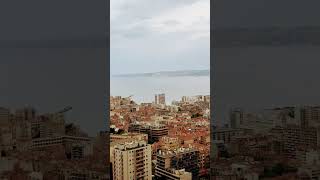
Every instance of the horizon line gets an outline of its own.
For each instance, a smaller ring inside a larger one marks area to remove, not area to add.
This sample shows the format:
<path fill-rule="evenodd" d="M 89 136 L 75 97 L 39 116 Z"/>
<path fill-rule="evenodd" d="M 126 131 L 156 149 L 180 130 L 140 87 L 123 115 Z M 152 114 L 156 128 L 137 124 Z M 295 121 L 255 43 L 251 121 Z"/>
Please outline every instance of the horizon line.
<path fill-rule="evenodd" d="M 110 74 L 110 76 L 114 76 L 129 75 L 145 74 L 157 73 L 168 72 L 173 72 L 188 71 L 210 71 L 210 68 L 206 69 L 189 69 L 173 70 L 163 70 L 159 71 L 147 72 L 138 72 L 124 73 L 114 74 Z"/>

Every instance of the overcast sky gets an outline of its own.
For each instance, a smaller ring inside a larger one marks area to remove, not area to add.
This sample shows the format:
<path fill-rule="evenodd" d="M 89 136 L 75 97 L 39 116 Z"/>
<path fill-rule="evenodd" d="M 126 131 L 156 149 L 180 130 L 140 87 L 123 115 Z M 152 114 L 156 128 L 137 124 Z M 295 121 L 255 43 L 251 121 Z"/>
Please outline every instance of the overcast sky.
<path fill-rule="evenodd" d="M 111 74 L 151 72 L 170 70 L 201 69 L 209 69 L 210 61 L 210 56 L 209 52 L 210 48 L 210 0 L 151 0 L 112 0 L 111 3 L 111 60 Z"/>

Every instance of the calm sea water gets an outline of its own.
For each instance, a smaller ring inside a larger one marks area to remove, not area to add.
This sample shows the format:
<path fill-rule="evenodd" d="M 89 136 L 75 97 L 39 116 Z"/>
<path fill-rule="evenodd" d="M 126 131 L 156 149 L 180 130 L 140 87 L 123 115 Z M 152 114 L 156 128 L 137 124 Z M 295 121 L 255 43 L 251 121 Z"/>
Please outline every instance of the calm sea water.
<path fill-rule="evenodd" d="M 111 77 L 111 96 L 128 96 L 133 95 L 132 99 L 139 103 L 144 102 L 150 102 L 154 101 L 154 94 L 161 93 L 165 93 L 167 103 L 170 103 L 174 100 L 180 100 L 182 96 L 188 96 L 204 94 L 210 95 L 210 76 L 205 76 L 195 77 L 189 76 L 187 77 Z"/>

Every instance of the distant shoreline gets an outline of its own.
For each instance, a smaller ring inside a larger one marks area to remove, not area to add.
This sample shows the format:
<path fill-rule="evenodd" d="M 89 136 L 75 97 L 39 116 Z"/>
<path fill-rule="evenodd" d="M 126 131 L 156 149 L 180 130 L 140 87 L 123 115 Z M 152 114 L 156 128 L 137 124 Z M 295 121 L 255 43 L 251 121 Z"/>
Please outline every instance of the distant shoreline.
<path fill-rule="evenodd" d="M 182 70 L 178 71 L 164 71 L 149 73 L 140 73 L 124 74 L 120 74 L 112 75 L 112 77 L 119 78 L 123 77 L 127 78 L 136 77 L 175 77 L 190 76 L 194 77 L 203 76 L 210 76 L 210 70 Z"/>

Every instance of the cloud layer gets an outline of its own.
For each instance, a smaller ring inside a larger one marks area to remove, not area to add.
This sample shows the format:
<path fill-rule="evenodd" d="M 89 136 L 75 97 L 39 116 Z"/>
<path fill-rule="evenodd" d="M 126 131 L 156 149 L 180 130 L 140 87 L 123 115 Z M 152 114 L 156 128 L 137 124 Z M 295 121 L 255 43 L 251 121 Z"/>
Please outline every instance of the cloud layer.
<path fill-rule="evenodd" d="M 150 72 L 168 70 L 197 69 L 208 69 L 210 62 L 209 56 L 210 44 L 210 0 L 178 0 L 174 1 L 166 0 L 129 0 L 113 0 L 111 3 L 111 74 Z"/>

